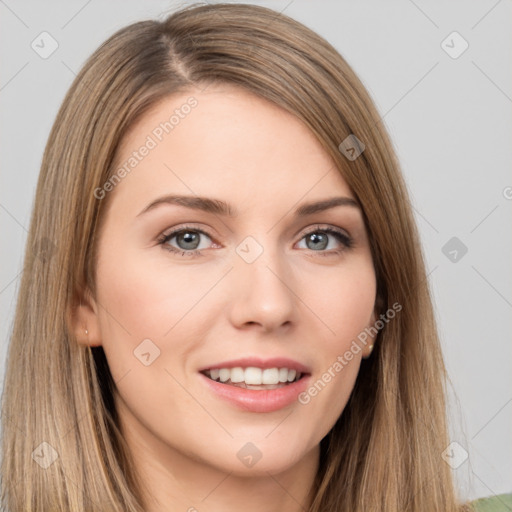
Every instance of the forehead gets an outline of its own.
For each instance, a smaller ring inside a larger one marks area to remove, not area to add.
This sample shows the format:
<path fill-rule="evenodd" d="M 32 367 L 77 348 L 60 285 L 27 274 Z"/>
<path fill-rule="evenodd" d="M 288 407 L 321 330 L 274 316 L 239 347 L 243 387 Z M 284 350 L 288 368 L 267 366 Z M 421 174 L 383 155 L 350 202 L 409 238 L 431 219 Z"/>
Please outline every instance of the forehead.
<path fill-rule="evenodd" d="M 140 204 L 141 198 L 148 199 L 164 193 L 182 193 L 223 198 L 241 206 L 275 200 L 290 206 L 304 198 L 311 199 L 342 194 L 348 197 L 354 197 L 337 169 L 335 163 L 308 128 L 293 114 L 243 89 L 231 85 L 215 84 L 202 92 L 193 90 L 169 96 L 155 106 L 135 124 L 122 142 L 117 155 L 116 169 L 125 168 L 124 177 L 116 187 L 115 194 Z"/>

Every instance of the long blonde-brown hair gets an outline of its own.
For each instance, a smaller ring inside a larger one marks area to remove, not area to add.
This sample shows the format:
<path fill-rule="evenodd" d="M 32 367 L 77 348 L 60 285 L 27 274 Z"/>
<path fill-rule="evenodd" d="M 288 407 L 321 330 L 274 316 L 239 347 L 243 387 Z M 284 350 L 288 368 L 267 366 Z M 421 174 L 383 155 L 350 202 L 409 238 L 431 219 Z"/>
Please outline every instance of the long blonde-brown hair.
<path fill-rule="evenodd" d="M 100 511 L 143 511 L 141 488 L 120 430 L 112 398 L 113 383 L 102 348 L 78 345 L 69 322 L 83 289 L 95 293 L 95 266 L 98 234 L 109 198 L 99 199 L 93 193 L 115 173 L 116 153 L 124 135 L 145 112 L 169 95 L 217 82 L 236 84 L 289 111 L 306 124 L 332 158 L 363 208 L 377 277 L 377 304 L 382 314 L 396 302 L 403 310 L 379 332 L 373 355 L 363 362 L 350 400 L 331 432 L 321 441 L 321 461 L 310 512 L 454 512 L 463 508 L 457 501 L 450 469 L 440 456 L 449 443 L 445 407 L 445 372 L 420 245 L 405 185 L 391 143 L 371 98 L 348 64 L 331 45 L 300 23 L 269 9 L 251 5 L 221 4 L 187 7 L 161 21 L 141 21 L 116 32 L 89 58 L 68 92 L 56 118 L 44 154 L 26 249 L 25 262 L 8 356 L 2 403 L 2 506 L 9 511 L 65 512 Z M 365 144 L 363 154 L 351 160 L 338 147 L 351 134 Z M 36 464 L 38 456 L 51 463 Z"/>

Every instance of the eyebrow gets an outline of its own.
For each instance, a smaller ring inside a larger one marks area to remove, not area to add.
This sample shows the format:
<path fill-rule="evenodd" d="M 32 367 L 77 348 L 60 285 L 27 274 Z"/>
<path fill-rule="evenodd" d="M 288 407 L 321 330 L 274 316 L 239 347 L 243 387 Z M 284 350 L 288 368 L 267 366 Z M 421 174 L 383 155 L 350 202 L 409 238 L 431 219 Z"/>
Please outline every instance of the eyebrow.
<path fill-rule="evenodd" d="M 229 204 L 221 200 L 204 197 L 180 195 L 166 195 L 155 200 L 146 206 L 137 216 L 137 217 L 150 211 L 159 206 L 164 204 L 177 205 L 206 212 L 230 217 L 234 217 L 238 215 L 237 211 Z M 302 217 L 327 210 L 339 206 L 348 206 L 360 209 L 359 203 L 354 199 L 347 197 L 334 197 L 323 200 L 303 204 L 294 211 L 294 216 L 298 217 Z"/>

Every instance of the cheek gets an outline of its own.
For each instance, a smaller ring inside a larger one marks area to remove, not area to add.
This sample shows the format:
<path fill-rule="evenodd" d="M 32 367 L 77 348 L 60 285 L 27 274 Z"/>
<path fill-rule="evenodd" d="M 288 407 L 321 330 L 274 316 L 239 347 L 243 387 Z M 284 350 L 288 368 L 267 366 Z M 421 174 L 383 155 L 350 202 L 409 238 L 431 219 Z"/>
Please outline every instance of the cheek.
<path fill-rule="evenodd" d="M 210 287 L 211 283 L 198 280 L 192 287 L 190 279 L 192 269 L 187 273 L 161 259 L 165 263 L 149 264 L 142 251 L 136 252 L 125 251 L 122 258 L 115 258 L 109 247 L 103 247 L 103 260 L 97 264 L 99 315 L 103 347 L 125 416 L 135 415 L 148 429 L 169 427 L 171 421 L 166 412 L 173 410 L 180 416 L 187 417 L 187 411 L 196 411 L 197 404 L 190 395 L 184 392 L 179 382 L 183 382 L 182 366 L 186 361 L 186 355 L 203 336 L 203 325 L 199 322 L 192 323 L 193 307 Z M 179 431 L 177 426 L 173 434 L 178 435 Z"/>
<path fill-rule="evenodd" d="M 317 427 L 325 435 L 332 427 L 342 412 L 349 398 L 359 371 L 362 354 L 365 345 L 361 342 L 366 328 L 372 325 L 371 319 L 374 308 L 376 292 L 376 281 L 371 259 L 360 259 L 357 264 L 341 267 L 331 274 L 329 279 L 317 280 L 317 284 L 323 283 L 326 288 L 304 284 L 304 296 L 309 298 L 308 304 L 326 327 L 321 337 L 317 338 L 317 355 L 321 363 L 308 388 L 299 398 L 299 402 L 305 407 L 309 414 L 322 424 Z"/>
<path fill-rule="evenodd" d="M 370 258 L 358 258 L 336 268 L 316 270 L 316 274 L 305 275 L 302 279 L 302 295 L 313 313 L 322 323 L 326 328 L 322 337 L 327 342 L 325 347 L 328 353 L 330 348 L 340 350 L 356 336 L 369 325 L 374 308 L 376 295 L 376 280 L 372 262 Z"/>
<path fill-rule="evenodd" d="M 103 346 L 114 378 L 123 376 L 127 371 L 139 366 L 140 361 L 135 359 L 139 347 L 148 348 L 152 358 L 160 349 L 159 359 L 155 359 L 155 366 L 159 366 L 165 358 L 164 350 L 171 348 L 173 334 L 179 330 L 182 321 L 186 322 L 187 314 L 208 288 L 206 283 L 202 286 L 195 284 L 191 287 L 190 274 L 166 264 L 157 266 L 148 262 L 143 251 L 124 251 L 121 258 L 117 256 L 110 246 L 106 245 L 102 247 L 102 258 L 98 263 L 97 273 L 98 287 L 99 319 Z M 173 354 L 179 354 L 182 343 L 172 347 Z"/>
<path fill-rule="evenodd" d="M 106 247 L 104 260 L 98 265 L 99 299 L 110 314 L 103 314 L 107 329 L 111 328 L 117 332 L 129 332 L 132 338 L 139 337 L 160 339 L 174 327 L 201 298 L 208 289 L 211 279 L 203 279 L 196 274 L 191 282 L 193 270 L 180 268 L 172 263 L 170 254 L 168 264 L 164 254 L 157 264 L 145 255 L 144 251 L 126 251 L 120 260 L 110 256 Z M 161 250 L 154 247 L 151 251 Z"/>

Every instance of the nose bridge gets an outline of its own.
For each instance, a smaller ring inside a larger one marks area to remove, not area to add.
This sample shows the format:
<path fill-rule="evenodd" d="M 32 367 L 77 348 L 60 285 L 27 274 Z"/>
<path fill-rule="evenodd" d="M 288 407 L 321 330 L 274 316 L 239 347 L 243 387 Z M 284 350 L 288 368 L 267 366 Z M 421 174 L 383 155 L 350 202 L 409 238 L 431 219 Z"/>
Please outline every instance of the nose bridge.
<path fill-rule="evenodd" d="M 293 292 L 292 274 L 283 252 L 270 235 L 265 237 L 260 235 L 258 240 L 253 236 L 246 237 L 235 249 L 235 258 L 232 278 L 235 282 L 233 288 L 234 296 L 232 297 L 233 305 L 232 313 L 234 323 L 240 324 L 247 323 L 257 323 L 268 329 L 272 329 L 292 320 L 296 303 L 296 299 Z"/>

